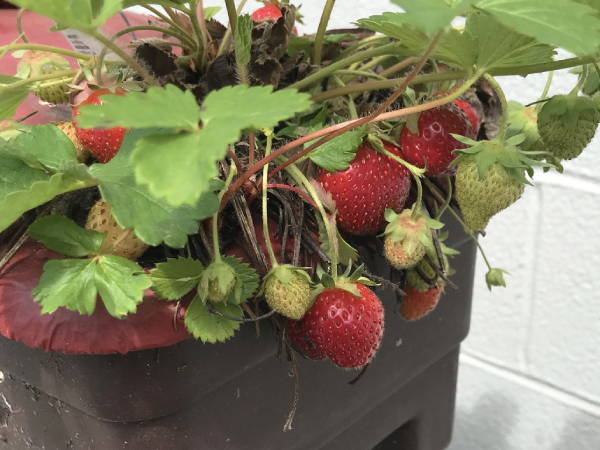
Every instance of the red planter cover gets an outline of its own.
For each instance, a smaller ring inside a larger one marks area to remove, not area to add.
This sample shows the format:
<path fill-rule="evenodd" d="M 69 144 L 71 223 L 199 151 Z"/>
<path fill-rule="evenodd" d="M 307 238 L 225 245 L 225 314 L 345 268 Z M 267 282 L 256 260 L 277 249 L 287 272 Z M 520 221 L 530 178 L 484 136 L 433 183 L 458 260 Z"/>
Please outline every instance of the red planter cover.
<path fill-rule="evenodd" d="M 87 316 L 61 308 L 52 314 L 40 314 L 41 306 L 32 299 L 32 290 L 39 281 L 45 261 L 62 256 L 36 243 L 28 241 L 0 272 L 0 334 L 10 339 L 21 342 L 27 346 L 50 351 L 73 354 L 99 354 L 120 353 L 172 345 L 190 337 L 183 324 L 183 310 L 176 312 L 176 302 L 167 302 L 159 299 L 149 290 L 136 312 L 120 320 L 109 316 L 99 298 L 94 314 Z"/>

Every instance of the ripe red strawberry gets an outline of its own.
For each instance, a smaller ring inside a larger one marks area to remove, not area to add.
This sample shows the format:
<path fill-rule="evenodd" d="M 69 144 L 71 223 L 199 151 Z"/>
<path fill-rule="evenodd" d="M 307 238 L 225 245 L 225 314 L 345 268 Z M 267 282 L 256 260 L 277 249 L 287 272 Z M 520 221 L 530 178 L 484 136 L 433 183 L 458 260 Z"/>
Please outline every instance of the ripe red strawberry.
<path fill-rule="evenodd" d="M 414 135 L 406 125 L 402 131 L 399 140 L 404 159 L 416 166 L 427 169 L 427 174 L 432 176 L 449 175 L 454 172 L 454 168 L 449 168 L 449 164 L 458 156 L 452 152 L 456 149 L 461 149 L 467 147 L 452 137 L 451 133 L 462 135 L 474 139 L 476 136 L 470 121 L 462 110 L 455 105 L 445 105 L 422 112 L 418 120 L 418 133 Z"/>
<path fill-rule="evenodd" d="M 477 135 L 479 130 L 480 124 L 478 116 L 475 110 L 470 103 L 466 101 L 461 99 L 456 99 L 453 103 L 461 109 L 465 114 L 471 123 L 474 134 Z"/>
<path fill-rule="evenodd" d="M 354 283 L 362 297 L 358 297 L 343 289 L 334 287 L 325 289 L 316 297 L 314 305 L 310 308 L 301 321 L 301 325 L 309 340 L 335 364 L 344 368 L 359 368 L 369 363 L 377 351 L 383 336 L 384 322 L 384 310 L 381 302 L 374 292 L 361 283 Z"/>
<path fill-rule="evenodd" d="M 277 20 L 282 17 L 282 13 L 280 9 L 277 5 L 273 4 L 266 4 L 266 5 L 254 11 L 251 15 L 251 19 L 255 22 L 260 22 L 266 20 Z"/>
<path fill-rule="evenodd" d="M 296 321 L 289 319 L 287 322 L 287 333 L 293 346 L 308 358 L 316 360 L 321 360 L 326 358 L 325 353 L 314 344 L 307 335 L 303 327 L 302 321 Z"/>
<path fill-rule="evenodd" d="M 400 308 L 400 313 L 405 320 L 412 321 L 419 320 L 427 315 L 435 309 L 441 296 L 443 289 L 439 286 L 433 287 L 425 291 L 420 291 L 415 289 L 408 284 L 405 288 L 405 295 L 402 300 Z"/>
<path fill-rule="evenodd" d="M 382 230 L 386 223 L 384 216 L 385 209 L 389 208 L 399 212 L 406 202 L 410 188 L 410 173 L 405 167 L 374 149 L 371 145 L 365 142 L 358 150 L 355 158 L 346 170 L 332 173 L 321 168 L 317 179 L 330 194 L 335 202 L 338 211 L 337 218 L 337 224 L 345 232 L 358 235 L 374 234 Z M 385 142 L 384 147 L 393 154 L 400 156 L 400 148 Z"/>
<path fill-rule="evenodd" d="M 124 91 L 118 90 L 114 93 L 106 89 L 100 89 L 95 91 L 85 100 L 81 104 L 74 108 L 73 114 L 75 119 L 76 132 L 77 136 L 82 144 L 94 157 L 98 162 L 105 163 L 111 160 L 119 150 L 123 141 L 126 132 L 125 128 L 120 127 L 97 129 L 92 128 L 88 129 L 78 128 L 76 119 L 79 113 L 79 108 L 84 105 L 95 104 L 102 104 L 101 96 L 109 94 L 124 95 Z"/>

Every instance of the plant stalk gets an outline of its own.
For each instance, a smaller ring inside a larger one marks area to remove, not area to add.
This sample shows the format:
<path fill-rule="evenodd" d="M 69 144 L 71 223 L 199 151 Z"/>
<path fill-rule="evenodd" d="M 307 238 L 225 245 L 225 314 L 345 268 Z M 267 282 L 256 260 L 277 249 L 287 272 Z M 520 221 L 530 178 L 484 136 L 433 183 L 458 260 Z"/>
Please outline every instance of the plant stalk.
<path fill-rule="evenodd" d="M 262 190 L 262 221 L 264 238 L 272 268 L 275 268 L 278 264 L 272 245 L 269 232 L 268 217 L 268 189 L 267 187 L 268 181 L 267 177 L 269 164 L 265 164 L 263 167 Z M 273 130 L 264 130 L 267 139 L 265 151 L 265 156 L 268 156 L 271 152 L 273 137 Z"/>
<path fill-rule="evenodd" d="M 335 3 L 335 0 L 327 0 L 325 5 L 323 9 L 315 39 L 314 43 L 313 64 L 317 66 L 321 65 L 323 44 L 324 44 L 324 39 L 331 13 Z"/>

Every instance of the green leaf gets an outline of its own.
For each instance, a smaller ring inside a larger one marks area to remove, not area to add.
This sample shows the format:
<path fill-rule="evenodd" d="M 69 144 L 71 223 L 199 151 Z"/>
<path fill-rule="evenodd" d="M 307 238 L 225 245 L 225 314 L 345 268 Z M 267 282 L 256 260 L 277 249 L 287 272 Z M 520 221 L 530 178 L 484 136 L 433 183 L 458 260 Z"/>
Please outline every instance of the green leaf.
<path fill-rule="evenodd" d="M 55 172 L 60 172 L 78 165 L 76 152 L 72 143 L 67 136 L 53 124 L 30 126 L 26 131 L 10 141 L 0 141 L 0 153 L 11 154 L 18 157 L 32 167 L 41 169 L 45 168 Z M 85 166 L 81 165 L 84 170 Z"/>
<path fill-rule="evenodd" d="M 11 0 L 11 3 L 52 19 L 61 25 L 86 30 L 91 30 L 96 28 L 103 24 L 108 18 L 117 13 L 122 9 L 122 0 Z"/>
<path fill-rule="evenodd" d="M 544 0 L 480 0 L 475 4 L 478 8 L 491 14 L 506 26 L 533 37 L 542 43 L 560 47 L 579 55 L 595 53 L 600 45 L 600 21 L 596 16 L 596 11 L 587 5 L 569 0 L 552 1 Z"/>
<path fill-rule="evenodd" d="M 27 86 L 23 86 L 19 88 L 8 88 L 4 86 L 22 80 L 18 78 L 0 74 L 0 120 L 9 119 L 13 117 L 18 107 L 26 98 L 29 92 Z"/>
<path fill-rule="evenodd" d="M 469 15 L 465 29 L 465 34 L 473 43 L 476 56 L 474 63 L 483 71 L 488 71 L 496 68 L 543 63 L 552 61 L 555 53 L 551 46 L 538 43 L 535 39 L 524 35 L 504 25 L 491 15 L 479 13 Z"/>
<path fill-rule="evenodd" d="M 205 20 L 209 20 L 213 18 L 222 8 L 217 6 L 210 6 L 204 8 L 204 16 Z M 183 2 L 182 3 L 182 4 L 186 2 L 187 2 L 187 0 Z"/>
<path fill-rule="evenodd" d="M 34 300 L 41 304 L 43 314 L 51 313 L 62 307 L 88 315 L 92 314 L 95 309 L 97 293 L 95 278 L 96 262 L 91 259 L 54 259 L 47 262 L 44 266 L 43 272 L 38 284 L 33 291 Z"/>
<path fill-rule="evenodd" d="M 233 336 L 240 327 L 240 322 L 226 319 L 210 312 L 207 306 L 197 296 L 191 303 L 188 308 L 185 317 L 184 322 L 187 329 L 195 338 L 208 343 L 224 342 Z M 217 304 L 211 304 L 211 307 L 223 314 L 238 318 L 243 318 L 243 312 L 239 305 L 227 303 L 221 303 Z"/>
<path fill-rule="evenodd" d="M 91 259 L 54 259 L 47 262 L 44 266 L 44 271 L 37 286 L 33 290 L 34 300 L 41 304 L 43 313 L 51 313 L 62 307 L 88 315 L 94 312 L 96 305 L 96 299 L 99 293 L 107 310 L 113 317 L 120 318 L 127 314 L 135 311 L 139 303 L 143 300 L 144 292 L 151 284 L 150 279 L 136 263 L 115 255 L 104 255 Z"/>
<path fill-rule="evenodd" d="M 114 255 L 104 255 L 97 258 L 98 262 L 95 273 L 95 285 L 109 314 L 116 318 L 120 318 L 128 314 L 136 311 L 138 304 L 142 302 L 144 295 L 144 291 L 151 286 L 151 281 L 149 276 L 145 274 L 142 268 L 137 264 L 125 258 Z"/>
<path fill-rule="evenodd" d="M 136 179 L 140 183 L 148 186 L 149 192 L 173 205 L 196 205 L 202 194 L 208 191 L 211 179 L 218 175 L 216 163 L 226 155 L 228 145 L 232 144 L 238 140 L 242 130 L 252 128 L 272 128 L 279 122 L 310 106 L 309 95 L 289 89 L 273 92 L 271 86 L 253 87 L 238 85 L 211 92 L 206 98 L 201 113 L 203 128 L 198 132 L 168 136 L 148 136 L 139 141 L 132 155 Z"/>
<path fill-rule="evenodd" d="M 401 7 L 405 12 L 402 16 L 402 21 L 423 31 L 428 34 L 432 34 L 449 25 L 456 16 L 465 12 L 473 1 L 471 0 L 452 1 L 444 0 L 390 0 L 395 4 Z"/>
<path fill-rule="evenodd" d="M 228 139 L 231 143 L 237 139 L 241 130 L 253 128 L 254 129 L 272 128 L 279 122 L 311 107 L 310 95 L 291 89 L 286 89 L 273 92 L 272 86 L 260 86 L 248 87 L 244 85 L 238 85 L 223 88 L 208 95 L 203 105 L 201 116 L 204 126 L 217 132 L 221 129 L 228 134 Z"/>
<path fill-rule="evenodd" d="M 200 116 L 200 111 L 194 96 L 191 91 L 183 91 L 173 85 L 168 85 L 164 87 L 151 87 L 145 92 L 130 92 L 123 96 L 115 95 L 102 96 L 103 105 L 87 105 L 80 108 L 80 114 L 78 118 L 78 125 L 84 128 L 105 127 L 119 126 L 129 128 L 151 128 L 155 127 L 183 129 L 196 129 Z"/>
<path fill-rule="evenodd" d="M 58 173 L 51 175 L 30 167 L 17 157 L 0 153 L 0 231 L 4 230 L 22 215 L 26 211 L 46 203 L 58 195 L 91 186 L 96 183 L 90 178 L 82 176 L 84 174 Z"/>
<path fill-rule="evenodd" d="M 338 253 L 338 259 L 340 263 L 350 265 L 358 260 L 358 251 L 344 240 L 338 229 L 337 229 Z M 330 257 L 330 253 L 331 249 L 326 229 L 321 218 L 318 218 L 319 234 L 319 242 L 320 240 L 322 250 Z"/>
<path fill-rule="evenodd" d="M 361 127 L 345 133 L 322 145 L 310 153 L 308 157 L 316 164 L 326 170 L 331 172 L 344 170 L 348 168 L 350 163 L 355 157 L 358 147 L 362 144 L 365 134 L 365 128 Z M 309 146 L 318 140 L 314 140 L 305 145 Z"/>
<path fill-rule="evenodd" d="M 201 195 L 194 206 L 181 206 L 175 207 L 152 194 L 147 187 L 136 182 L 130 157 L 131 149 L 134 145 L 157 136 L 151 136 L 138 140 L 136 135 L 127 136 L 119 153 L 108 164 L 95 164 L 90 169 L 90 173 L 99 180 L 99 187 L 103 198 L 111 205 L 114 218 L 121 227 L 134 229 L 136 235 L 147 244 L 155 246 L 163 242 L 174 248 L 181 248 L 186 244 L 188 235 L 196 232 L 199 226 L 199 221 L 211 216 L 218 208 L 219 204 L 217 196 L 212 192 L 207 192 Z M 166 183 L 163 178 L 161 185 L 166 187 L 172 183 Z M 169 136 L 159 136 L 165 138 Z"/>
<path fill-rule="evenodd" d="M 189 258 L 179 258 L 175 259 L 167 259 L 167 261 L 159 264 L 149 273 L 152 281 L 152 288 L 155 293 L 162 298 L 169 300 L 177 300 L 183 297 L 198 285 L 199 280 L 204 267 L 200 261 Z"/>
<path fill-rule="evenodd" d="M 256 292 L 259 286 L 260 279 L 258 274 L 254 268 L 234 257 L 224 255 L 223 260 L 232 267 L 236 275 L 236 285 L 230 294 L 226 297 L 225 302 L 233 304 L 239 304 L 244 302 L 251 298 Z M 240 295 L 236 295 L 237 292 Z"/>
<path fill-rule="evenodd" d="M 67 217 L 60 215 L 51 215 L 38 218 L 29 228 L 28 233 L 32 238 L 41 242 L 48 248 L 63 255 L 73 257 L 80 257 L 98 253 L 104 238 L 104 234 L 83 228 Z"/>
<path fill-rule="evenodd" d="M 404 22 L 404 14 L 387 12 L 380 15 L 372 16 L 366 19 L 362 19 L 357 22 L 359 26 L 373 31 L 382 33 L 398 40 L 410 55 L 420 55 L 429 44 L 430 40 L 427 34 Z M 466 35 L 456 30 L 452 29 L 445 32 L 440 39 L 432 54 L 435 59 L 452 66 L 470 70 L 475 60 L 475 43 Z"/>
<path fill-rule="evenodd" d="M 253 22 L 249 15 L 246 14 L 238 17 L 237 25 L 235 35 L 235 54 L 237 65 L 245 66 L 250 62 L 252 41 L 252 32 Z"/>

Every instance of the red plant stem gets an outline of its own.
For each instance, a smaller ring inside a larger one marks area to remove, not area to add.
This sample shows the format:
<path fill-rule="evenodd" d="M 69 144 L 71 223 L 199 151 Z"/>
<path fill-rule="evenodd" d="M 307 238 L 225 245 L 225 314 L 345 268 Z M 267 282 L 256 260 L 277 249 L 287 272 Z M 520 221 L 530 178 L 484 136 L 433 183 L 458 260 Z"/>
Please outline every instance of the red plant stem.
<path fill-rule="evenodd" d="M 283 189 L 291 191 L 299 195 L 305 201 L 315 208 L 317 208 L 317 206 L 307 193 L 303 191 L 296 187 L 284 184 L 278 184 L 268 184 L 267 187 L 269 189 Z"/>
<path fill-rule="evenodd" d="M 252 165 L 232 183 L 228 190 L 223 197 L 220 205 L 221 211 L 234 194 L 249 178 L 266 164 L 268 164 L 285 153 L 299 147 L 305 143 L 325 135 L 325 137 L 295 155 L 284 163 L 275 168 L 269 175 L 270 177 L 281 171 L 324 143 L 328 142 L 347 131 L 354 129 L 366 123 L 376 121 L 385 120 L 390 117 L 382 118 L 380 117 L 388 116 L 392 113 L 404 113 L 394 117 L 411 114 L 413 112 L 406 112 L 411 108 L 405 108 L 401 110 L 382 114 L 391 104 L 399 98 L 412 81 L 422 69 L 442 34 L 438 33 L 434 38 L 425 52 L 421 57 L 419 61 L 403 81 L 394 93 L 371 114 L 362 118 L 348 121 L 323 129 L 288 143 L 284 145 Z M 418 105 L 422 107 L 426 105 Z"/>
<path fill-rule="evenodd" d="M 234 151 L 230 150 L 227 153 L 227 154 L 234 162 L 236 166 L 238 173 L 242 173 L 243 171 L 243 166 L 241 163 L 241 162 L 237 156 Z"/>

